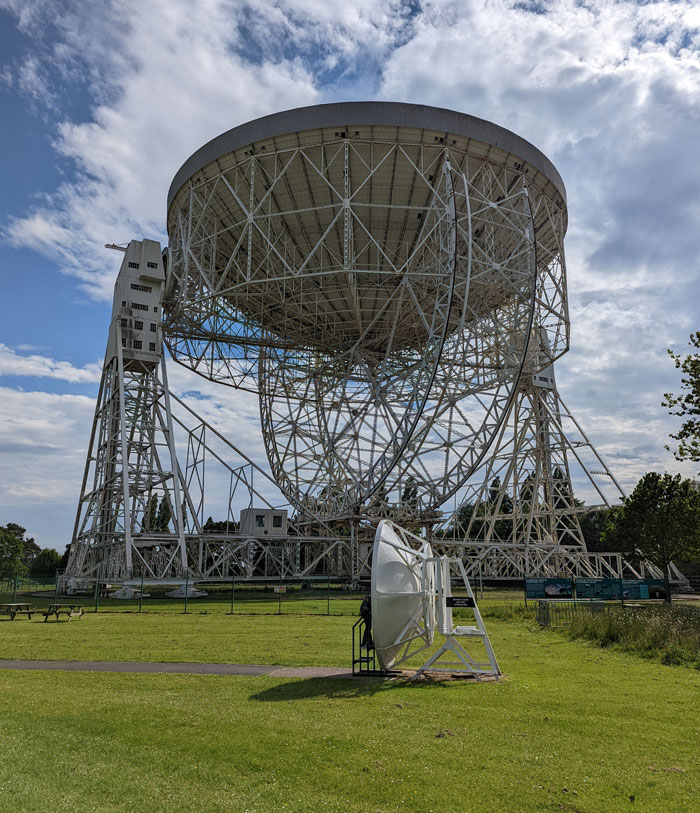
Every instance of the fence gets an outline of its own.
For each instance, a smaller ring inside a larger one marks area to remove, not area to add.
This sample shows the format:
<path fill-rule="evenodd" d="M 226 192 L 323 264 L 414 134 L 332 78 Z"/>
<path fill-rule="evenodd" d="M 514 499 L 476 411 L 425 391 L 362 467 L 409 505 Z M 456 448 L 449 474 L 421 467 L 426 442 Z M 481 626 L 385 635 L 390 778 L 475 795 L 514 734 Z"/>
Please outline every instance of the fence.
<path fill-rule="evenodd" d="M 343 586 L 327 582 L 282 581 L 275 583 L 242 583 L 232 579 L 199 583 L 186 581 L 182 584 L 154 585 L 143 584 L 125 589 L 119 585 L 85 584 L 83 589 L 66 594 L 54 577 L 37 578 L 18 578 L 0 580 L 0 601 L 14 602 L 31 600 L 38 609 L 61 600 L 69 600 L 81 603 L 86 611 L 139 613 L 264 614 L 329 615 L 356 616 L 364 593 L 347 589 Z"/>
<path fill-rule="evenodd" d="M 600 601 L 560 601 L 538 600 L 536 610 L 536 618 L 541 627 L 562 627 L 569 626 L 578 614 L 582 613 L 594 615 L 606 612 L 608 605 Z M 615 605 L 616 609 L 621 605 Z"/>
<path fill-rule="evenodd" d="M 227 580 L 164 585 L 137 584 L 122 592 L 121 585 L 85 584 L 86 589 L 66 595 L 53 576 L 42 578 L 22 578 L 0 581 L 0 602 L 30 601 L 38 610 L 63 600 L 81 604 L 86 612 L 115 613 L 208 614 L 245 615 L 293 615 L 357 617 L 361 602 L 367 592 L 348 589 L 345 585 L 326 581 L 290 580 L 273 583 L 256 583 Z M 502 618 L 533 616 L 534 608 L 526 608 L 522 603 L 522 592 L 518 590 L 487 589 L 481 593 L 479 605 L 485 617 Z M 171 594 L 180 588 L 181 596 Z"/>

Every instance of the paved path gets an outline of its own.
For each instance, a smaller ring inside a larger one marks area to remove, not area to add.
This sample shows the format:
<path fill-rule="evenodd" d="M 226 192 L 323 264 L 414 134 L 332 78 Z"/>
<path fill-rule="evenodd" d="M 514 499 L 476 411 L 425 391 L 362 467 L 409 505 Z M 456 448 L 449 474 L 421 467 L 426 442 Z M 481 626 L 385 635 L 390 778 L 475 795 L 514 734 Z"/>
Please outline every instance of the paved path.
<path fill-rule="evenodd" d="M 135 673 L 205 674 L 210 675 L 247 675 L 256 676 L 265 675 L 276 677 L 326 678 L 330 677 L 339 678 L 352 677 L 352 672 L 346 668 L 330 667 L 292 667 L 238 664 L 196 663 L 183 662 L 177 663 L 96 661 L 14 660 L 0 658 L 0 669 L 16 670 L 72 671 Z"/>

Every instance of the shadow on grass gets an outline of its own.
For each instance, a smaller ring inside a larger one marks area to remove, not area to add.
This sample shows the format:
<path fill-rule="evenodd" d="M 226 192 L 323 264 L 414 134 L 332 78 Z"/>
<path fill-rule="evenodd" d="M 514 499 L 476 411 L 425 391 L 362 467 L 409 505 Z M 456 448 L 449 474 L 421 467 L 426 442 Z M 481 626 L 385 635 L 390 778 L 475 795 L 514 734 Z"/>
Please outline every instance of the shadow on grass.
<path fill-rule="evenodd" d="M 251 695 L 249 699 L 261 702 L 285 702 L 318 698 L 343 699 L 371 696 L 383 692 L 408 688 L 417 691 L 429 688 L 447 688 L 447 682 L 425 679 L 414 681 L 402 677 L 360 676 L 344 678 L 308 678 L 277 685 Z"/>

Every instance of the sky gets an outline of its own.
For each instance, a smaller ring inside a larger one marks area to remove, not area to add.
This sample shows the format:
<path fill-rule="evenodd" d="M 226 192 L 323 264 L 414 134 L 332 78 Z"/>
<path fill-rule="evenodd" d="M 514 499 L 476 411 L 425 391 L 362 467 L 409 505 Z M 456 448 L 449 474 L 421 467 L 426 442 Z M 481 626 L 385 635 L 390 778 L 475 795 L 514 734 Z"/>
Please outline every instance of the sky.
<path fill-rule="evenodd" d="M 534 144 L 554 162 L 567 187 L 569 220 L 566 248 L 572 349 L 556 366 L 560 395 L 628 491 L 646 470 L 696 474 L 697 465 L 676 462 L 664 447 L 680 423 L 660 406 L 664 392 L 679 390 L 679 376 L 665 349 L 685 350 L 690 332 L 700 329 L 700 160 L 700 7 L 695 0 L 668 2 L 541 0 L 415 0 L 0 0 L 0 275 L 0 524 L 19 522 L 42 547 L 64 548 L 71 536 L 107 334 L 113 283 L 122 256 L 103 245 L 148 237 L 165 243 L 166 193 L 175 172 L 191 153 L 217 134 L 259 116 L 301 106 L 333 101 L 380 100 L 421 103 L 462 111 L 501 124 Z M 207 383 L 172 364 L 172 390 L 193 393 L 207 417 L 256 460 L 265 463 L 254 399 Z"/>

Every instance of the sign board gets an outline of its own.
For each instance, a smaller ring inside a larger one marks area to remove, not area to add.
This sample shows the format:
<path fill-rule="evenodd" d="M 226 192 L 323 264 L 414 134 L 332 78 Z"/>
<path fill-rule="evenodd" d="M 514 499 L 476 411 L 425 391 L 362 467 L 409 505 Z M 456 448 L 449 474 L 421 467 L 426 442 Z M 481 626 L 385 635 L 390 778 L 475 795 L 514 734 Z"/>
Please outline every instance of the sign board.
<path fill-rule="evenodd" d="M 273 589 L 275 593 L 285 593 L 286 591 L 286 586 L 284 585 L 275 585 Z"/>
<path fill-rule="evenodd" d="M 469 597 L 465 597 L 447 596 L 446 599 L 446 606 L 454 608 L 472 608 L 475 606 L 475 602 L 473 598 Z"/>
<path fill-rule="evenodd" d="M 573 598 L 573 587 L 572 580 L 566 577 L 558 578 L 548 578 L 525 578 L 526 598 L 539 599 Z"/>

